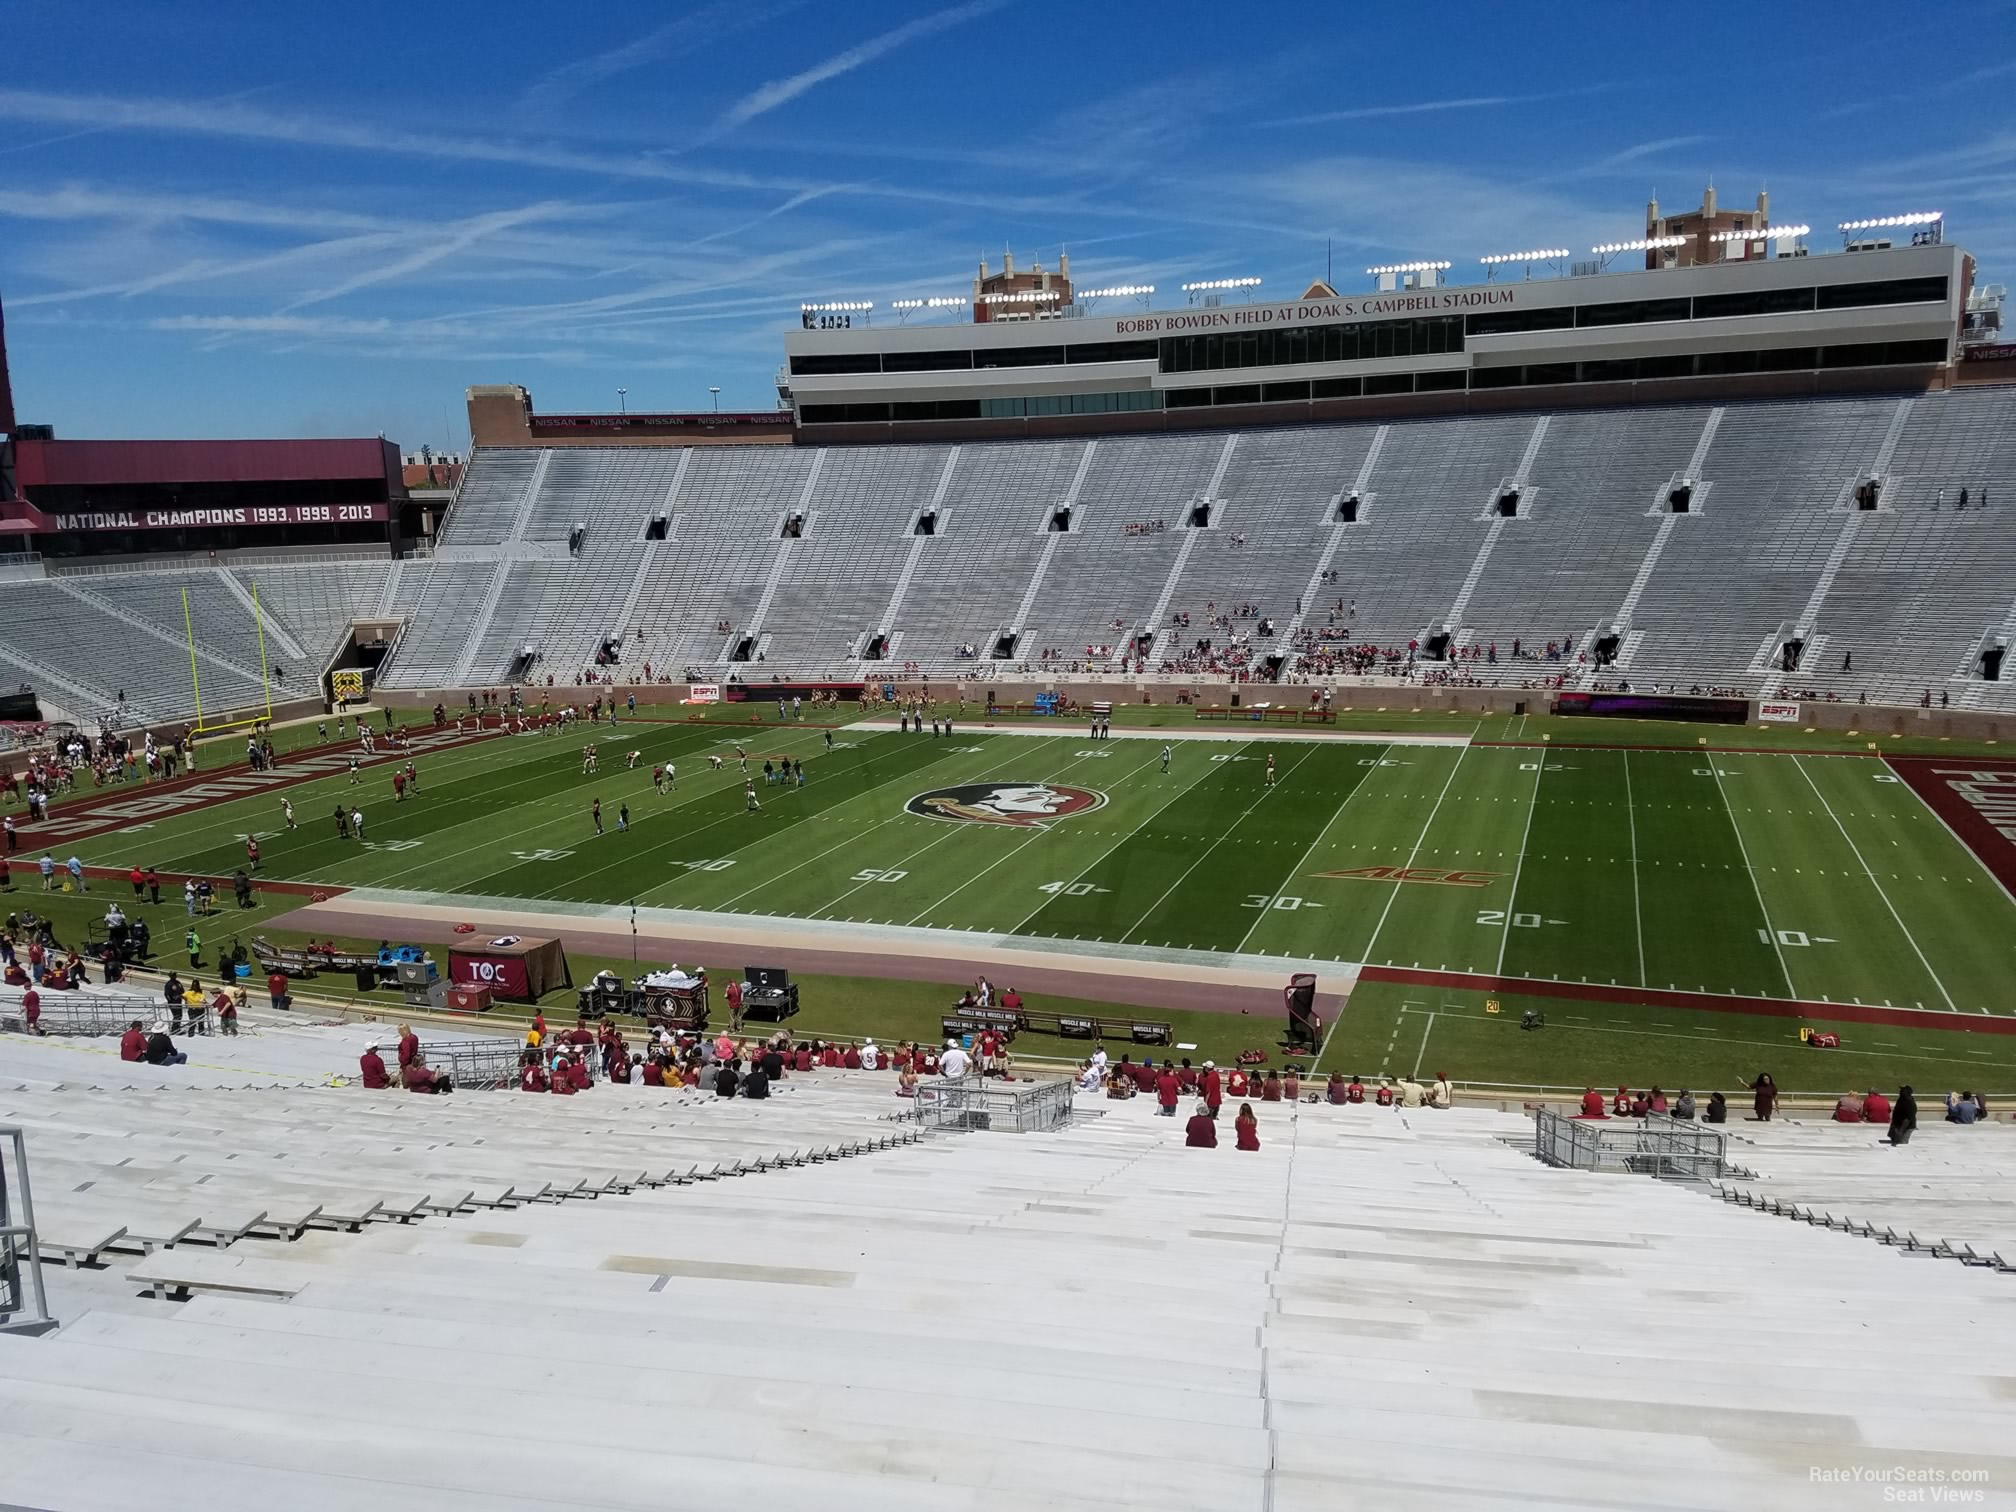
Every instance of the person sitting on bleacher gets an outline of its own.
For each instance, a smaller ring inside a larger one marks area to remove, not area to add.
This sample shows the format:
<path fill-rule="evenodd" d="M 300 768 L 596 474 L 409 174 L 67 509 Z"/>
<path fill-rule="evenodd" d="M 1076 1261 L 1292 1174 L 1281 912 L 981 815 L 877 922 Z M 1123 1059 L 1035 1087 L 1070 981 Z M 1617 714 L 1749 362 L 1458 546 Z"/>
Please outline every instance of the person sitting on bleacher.
<path fill-rule="evenodd" d="M 1215 1119 L 1209 1106 L 1201 1101 L 1186 1124 L 1185 1146 L 1195 1148 L 1216 1148 L 1217 1143 Z"/>
<path fill-rule="evenodd" d="M 732 1060 L 722 1060 L 715 1077 L 715 1093 L 718 1098 L 733 1098 L 737 1093 L 741 1082 L 736 1063 Z"/>
<path fill-rule="evenodd" d="M 1632 1116 L 1632 1095 L 1627 1087 L 1620 1086 L 1612 1102 L 1610 1111 L 1612 1117 L 1625 1117 Z"/>
<path fill-rule="evenodd" d="M 1324 1100 L 1331 1105 L 1346 1105 L 1349 1101 L 1349 1088 L 1342 1074 L 1334 1071 L 1329 1075 L 1324 1091 Z"/>
<path fill-rule="evenodd" d="M 1270 1069 L 1266 1074 L 1260 1088 L 1260 1095 L 1264 1102 L 1281 1102 L 1284 1096 L 1284 1084 L 1278 1071 Z"/>
<path fill-rule="evenodd" d="M 1106 1083 L 1106 1095 L 1109 1099 L 1124 1100 L 1137 1095 L 1138 1088 L 1131 1074 L 1126 1074 L 1127 1069 L 1123 1061 L 1123 1065 L 1115 1070 Z"/>
<path fill-rule="evenodd" d="M 520 1091 L 532 1093 L 544 1093 L 550 1090 L 551 1080 L 536 1051 L 528 1050 L 521 1058 Z"/>
<path fill-rule="evenodd" d="M 1364 1102 L 1366 1093 L 1362 1080 L 1358 1075 L 1354 1073 L 1347 1087 L 1346 1092 L 1348 1102 L 1352 1104 L 1360 1104 Z"/>
<path fill-rule="evenodd" d="M 1608 1116 L 1605 1098 L 1592 1085 L 1585 1089 L 1581 1102 L 1581 1111 L 1579 1117 L 1585 1119 L 1606 1119 Z"/>
<path fill-rule="evenodd" d="M 363 1086 L 371 1090 L 381 1090 L 389 1088 L 392 1084 L 388 1069 L 379 1053 L 381 1042 L 374 1040 L 366 1044 L 360 1059 L 360 1073 Z"/>
<path fill-rule="evenodd" d="M 746 1098 L 759 1099 L 767 1099 L 770 1095 L 770 1079 L 760 1059 L 749 1064 L 748 1069 L 742 1080 L 741 1095 Z"/>
<path fill-rule="evenodd" d="M 122 1036 L 120 1044 L 120 1057 L 123 1062 L 139 1062 L 145 1059 L 147 1044 L 147 1037 L 140 1020 L 133 1020 Z"/>
<path fill-rule="evenodd" d="M 448 1093 L 453 1091 L 451 1078 L 445 1073 L 437 1074 L 426 1066 L 424 1053 L 416 1052 L 411 1062 L 401 1069 L 401 1082 L 406 1091 L 430 1094 Z"/>
<path fill-rule="evenodd" d="M 1864 1121 L 1873 1124 L 1888 1124 L 1891 1116 L 1891 1105 L 1889 1099 L 1875 1089 L 1869 1089 L 1862 1099 L 1862 1117 Z"/>
<path fill-rule="evenodd" d="M 1727 1122 L 1727 1104 L 1725 1095 L 1719 1091 L 1711 1092 L 1703 1121 L 1710 1124 L 1721 1124 Z"/>
<path fill-rule="evenodd" d="M 1683 1089 L 1679 1094 L 1673 1106 L 1671 1116 L 1678 1120 L 1693 1121 L 1696 1116 L 1696 1105 L 1691 1091 Z"/>
<path fill-rule="evenodd" d="M 1376 1105 L 1382 1107 L 1390 1107 L 1394 1105 L 1396 1095 L 1395 1090 L 1389 1078 L 1382 1076 L 1374 1097 Z"/>
<path fill-rule="evenodd" d="M 1956 1094 L 1950 1090 L 1945 1101 L 1947 1121 L 1970 1126 L 1978 1120 L 1979 1109 L 1970 1090 Z"/>
<path fill-rule="evenodd" d="M 157 1020 L 147 1038 L 144 1059 L 151 1065 L 181 1065 L 187 1062 L 187 1054 L 176 1049 L 169 1035 L 169 1026 L 166 1020 Z"/>
<path fill-rule="evenodd" d="M 1844 1123 L 1863 1123 L 1863 1097 L 1852 1092 L 1841 1094 L 1832 1115 L 1833 1121 Z"/>

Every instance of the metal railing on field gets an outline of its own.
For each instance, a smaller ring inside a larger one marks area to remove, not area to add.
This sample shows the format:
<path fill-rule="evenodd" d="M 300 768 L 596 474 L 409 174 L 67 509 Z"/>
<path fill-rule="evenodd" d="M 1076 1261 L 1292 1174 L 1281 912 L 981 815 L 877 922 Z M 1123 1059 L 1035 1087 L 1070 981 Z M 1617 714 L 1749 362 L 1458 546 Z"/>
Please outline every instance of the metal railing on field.
<path fill-rule="evenodd" d="M 911 1116 L 928 1127 L 1021 1133 L 1056 1129 L 1070 1120 L 1076 1086 L 1068 1080 L 1028 1082 L 990 1081 L 976 1074 L 960 1078 L 941 1078 L 918 1083 Z"/>
<path fill-rule="evenodd" d="M 41 1334 L 57 1326 L 48 1309 L 22 1130 L 17 1126 L 0 1124 L 0 1333 Z"/>
<path fill-rule="evenodd" d="M 1567 1168 L 1644 1174 L 1663 1179 L 1708 1179 L 1725 1174 L 1726 1139 L 1722 1131 L 1689 1121 L 1654 1115 L 1639 1119 L 1600 1120 L 1571 1118 L 1542 1108 L 1534 1112 L 1536 1157 L 1550 1165 Z"/>

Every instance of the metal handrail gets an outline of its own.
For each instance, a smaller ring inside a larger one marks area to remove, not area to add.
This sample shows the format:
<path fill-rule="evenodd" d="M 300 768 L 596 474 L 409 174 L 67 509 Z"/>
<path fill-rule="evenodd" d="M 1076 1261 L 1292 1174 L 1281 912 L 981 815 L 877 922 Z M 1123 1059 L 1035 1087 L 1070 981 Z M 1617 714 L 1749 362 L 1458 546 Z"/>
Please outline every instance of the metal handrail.
<path fill-rule="evenodd" d="M 0 1333 L 42 1334 L 56 1327 L 56 1322 L 48 1308 L 22 1128 L 12 1125 L 0 1125 Z M 32 1311 L 23 1290 L 23 1275 L 33 1296 Z"/>
<path fill-rule="evenodd" d="M 1664 1179 L 1707 1179 L 1727 1174 L 1725 1135 L 1718 1129 L 1661 1115 L 1621 1120 L 1596 1120 L 1568 1117 L 1546 1109 L 1534 1110 L 1534 1153 L 1546 1164 L 1565 1168 L 1645 1174 Z"/>
<path fill-rule="evenodd" d="M 929 1127 L 1023 1133 L 1059 1128 L 1070 1121 L 1076 1090 L 1072 1081 L 1013 1082 L 991 1081 L 974 1074 L 959 1078 L 939 1078 L 918 1083 L 910 1116 Z"/>

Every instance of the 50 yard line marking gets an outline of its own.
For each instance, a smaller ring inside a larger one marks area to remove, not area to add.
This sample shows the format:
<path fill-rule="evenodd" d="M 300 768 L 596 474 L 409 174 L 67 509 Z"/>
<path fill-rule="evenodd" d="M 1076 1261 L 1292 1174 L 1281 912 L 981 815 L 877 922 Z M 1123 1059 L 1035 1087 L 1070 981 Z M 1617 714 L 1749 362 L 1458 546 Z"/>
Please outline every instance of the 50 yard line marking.
<path fill-rule="evenodd" d="M 1950 1009 L 1957 1011 L 1957 1005 L 1887 894 L 1871 869 L 1845 826 L 1799 756 L 1793 755 L 1794 767 L 1806 781 L 1841 834 L 1864 873 Z"/>
<path fill-rule="evenodd" d="M 1517 891 L 1530 838 L 1533 819 L 1538 807 L 1541 782 L 1544 777 L 1547 752 L 1544 748 L 1537 763 L 1534 787 L 1529 800 L 1529 810 L 1515 867 L 1496 965 L 1496 974 L 1502 976 L 1517 904 Z"/>

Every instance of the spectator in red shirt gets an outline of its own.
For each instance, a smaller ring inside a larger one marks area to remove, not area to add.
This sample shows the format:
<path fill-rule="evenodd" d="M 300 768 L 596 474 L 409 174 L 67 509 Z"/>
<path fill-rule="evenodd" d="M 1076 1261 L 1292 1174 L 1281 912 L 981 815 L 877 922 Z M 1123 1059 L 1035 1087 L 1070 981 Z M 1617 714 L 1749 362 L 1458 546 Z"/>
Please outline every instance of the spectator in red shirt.
<path fill-rule="evenodd" d="M 1299 1101 L 1301 1088 L 1301 1075 L 1298 1067 L 1290 1064 L 1282 1079 L 1282 1089 L 1285 1100 L 1291 1102 Z"/>
<path fill-rule="evenodd" d="M 1186 1093 L 1196 1090 L 1199 1080 L 1198 1071 L 1191 1066 L 1189 1059 L 1184 1057 L 1177 1071 L 1180 1089 Z"/>
<path fill-rule="evenodd" d="M 543 1093 L 549 1090 L 550 1080 L 537 1052 L 527 1052 L 521 1061 L 520 1090 L 524 1092 Z"/>
<path fill-rule="evenodd" d="M 860 1052 L 857 1046 L 850 1044 L 845 1049 L 842 1063 L 845 1069 L 855 1070 L 861 1068 Z"/>
<path fill-rule="evenodd" d="M 1011 986 L 1002 995 L 999 1001 L 999 1006 L 1004 1010 L 1019 1014 L 1023 1005 L 1023 1001 L 1019 993 Z"/>
<path fill-rule="evenodd" d="M 1226 1085 L 1226 1091 L 1232 1098 L 1243 1098 L 1248 1094 L 1249 1086 L 1247 1074 L 1243 1069 L 1235 1067 L 1230 1073 Z"/>
<path fill-rule="evenodd" d="M 402 1073 L 417 1061 L 420 1040 L 408 1024 L 401 1023 L 398 1027 L 400 1037 L 397 1044 L 397 1064 Z"/>
<path fill-rule="evenodd" d="M 1586 1088 L 1582 1098 L 1580 1117 L 1584 1119 L 1603 1119 L 1608 1118 L 1604 1096 L 1591 1086 Z"/>
<path fill-rule="evenodd" d="M 1632 1116 L 1632 1097 L 1628 1088 L 1620 1086 L 1611 1104 L 1611 1115 L 1615 1117 Z"/>
<path fill-rule="evenodd" d="M 1262 1100 L 1266 1102 L 1279 1102 L 1283 1100 L 1283 1083 L 1278 1071 L 1269 1070 L 1266 1074 L 1261 1091 Z"/>
<path fill-rule="evenodd" d="M 649 1086 L 663 1087 L 664 1083 L 663 1067 L 657 1059 L 649 1059 L 644 1062 L 642 1069 L 642 1080 L 644 1085 Z"/>
<path fill-rule="evenodd" d="M 1864 1121 L 1864 1098 L 1851 1092 L 1842 1095 L 1838 1100 L 1832 1115 L 1833 1121 L 1845 1123 L 1860 1123 Z"/>
<path fill-rule="evenodd" d="M 1325 1100 L 1332 1105 L 1344 1105 L 1350 1101 L 1350 1090 L 1341 1073 L 1331 1072 L 1325 1090 Z"/>
<path fill-rule="evenodd" d="M 35 987 L 31 986 L 23 993 L 22 1003 L 25 1031 L 31 1034 L 42 1034 L 38 1027 L 41 1008 L 40 996 Z"/>
<path fill-rule="evenodd" d="M 1374 1095 L 1376 1105 L 1382 1107 L 1391 1107 L 1395 1099 L 1395 1092 L 1390 1080 L 1382 1077 L 1381 1081 Z"/>
<path fill-rule="evenodd" d="M 129 870 L 129 881 L 132 887 L 135 901 L 142 899 L 145 887 L 145 874 L 136 866 Z"/>
<path fill-rule="evenodd" d="M 401 1083 L 406 1091 L 433 1094 L 453 1091 L 450 1079 L 446 1074 L 437 1074 L 425 1065 L 424 1056 L 416 1053 L 412 1061 L 401 1068 Z"/>
<path fill-rule="evenodd" d="M 1200 1148 L 1216 1148 L 1215 1110 L 1206 1103 L 1200 1102 L 1186 1125 L 1185 1147 Z"/>
<path fill-rule="evenodd" d="M 285 1010 L 288 1006 L 288 997 L 289 979 L 284 972 L 276 970 L 269 975 L 267 983 L 271 1007 L 275 1011 Z"/>
<path fill-rule="evenodd" d="M 391 1081 L 387 1068 L 379 1053 L 381 1043 L 375 1040 L 367 1044 L 360 1058 L 360 1067 L 362 1082 L 365 1088 L 375 1090 L 390 1088 Z"/>
<path fill-rule="evenodd" d="M 131 1022 L 120 1041 L 120 1057 L 123 1062 L 140 1062 L 144 1057 L 146 1046 L 146 1036 L 141 1021 L 136 1020 Z"/>
<path fill-rule="evenodd" d="M 1257 1151 L 1260 1147 L 1257 1130 L 1257 1118 L 1248 1104 L 1242 1104 L 1234 1123 L 1236 1149 L 1243 1151 Z"/>
<path fill-rule="evenodd" d="M 1875 1089 L 1869 1089 L 1862 1102 L 1862 1115 L 1864 1122 L 1887 1125 L 1891 1116 L 1891 1105 L 1888 1098 Z"/>
<path fill-rule="evenodd" d="M 1668 1113 L 1669 1109 L 1668 1101 L 1662 1089 L 1656 1085 L 1651 1088 L 1647 1101 L 1647 1109 L 1649 1113 L 1663 1115 Z"/>
<path fill-rule="evenodd" d="M 1354 1074 L 1347 1088 L 1347 1101 L 1353 1104 L 1361 1104 L 1365 1099 L 1365 1089 L 1360 1078 Z"/>
<path fill-rule="evenodd" d="M 1223 1101 L 1224 1093 L 1220 1077 L 1213 1062 L 1206 1060 L 1200 1080 L 1203 1104 L 1211 1118 L 1215 1118 Z"/>
<path fill-rule="evenodd" d="M 813 1069 L 813 1056 L 810 1046 L 801 1041 L 795 1048 L 793 1055 L 793 1070 L 802 1073 L 808 1072 Z"/>
<path fill-rule="evenodd" d="M 1173 1068 L 1165 1064 L 1161 1069 L 1156 1082 L 1159 1116 L 1175 1117 L 1181 1090 L 1179 1077 Z"/>
<path fill-rule="evenodd" d="M 740 1033 L 742 1024 L 743 1000 L 743 983 L 731 980 L 726 986 L 726 998 L 730 1016 L 731 1031 Z"/>

